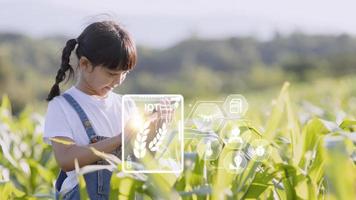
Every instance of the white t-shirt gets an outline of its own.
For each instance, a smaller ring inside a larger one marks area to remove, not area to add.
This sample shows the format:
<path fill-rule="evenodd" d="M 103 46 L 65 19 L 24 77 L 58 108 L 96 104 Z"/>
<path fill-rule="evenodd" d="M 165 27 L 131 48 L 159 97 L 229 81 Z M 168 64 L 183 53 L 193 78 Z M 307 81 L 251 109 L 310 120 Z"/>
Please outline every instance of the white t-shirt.
<path fill-rule="evenodd" d="M 121 113 L 123 108 L 121 105 L 121 96 L 113 92 L 109 92 L 108 96 L 103 99 L 96 98 L 85 93 L 73 86 L 65 92 L 71 95 L 80 105 L 88 117 L 97 135 L 111 137 L 121 134 Z M 49 102 L 45 119 L 44 134 L 43 138 L 46 143 L 51 145 L 49 138 L 57 136 L 62 136 L 70 138 L 75 141 L 76 144 L 82 146 L 89 144 L 89 139 L 78 115 L 72 106 L 67 102 L 63 96 L 57 96 Z M 60 193 L 64 194 L 73 188 L 78 184 L 74 170 L 66 173 L 68 177 L 64 181 Z M 135 110 L 134 104 L 129 104 L 124 106 L 124 112 L 128 112 L 128 114 L 132 114 Z"/>

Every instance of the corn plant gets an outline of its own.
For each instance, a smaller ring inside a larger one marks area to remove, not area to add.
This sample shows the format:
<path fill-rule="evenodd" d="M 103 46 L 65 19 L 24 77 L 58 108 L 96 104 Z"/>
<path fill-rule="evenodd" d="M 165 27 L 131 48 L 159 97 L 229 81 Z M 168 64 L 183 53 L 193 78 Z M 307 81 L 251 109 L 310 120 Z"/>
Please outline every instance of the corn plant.
<path fill-rule="evenodd" d="M 304 100 L 306 93 L 298 94 L 299 98 L 289 94 L 291 84 L 285 83 L 278 96 L 265 114 L 263 108 L 250 110 L 247 117 L 240 126 L 242 130 L 250 132 L 251 137 L 241 149 L 248 154 L 249 145 L 255 140 L 263 139 L 267 141 L 271 150 L 268 159 L 258 161 L 251 159 L 247 159 L 247 166 L 240 174 L 232 173 L 224 167 L 224 157 L 232 151 L 223 143 L 219 156 L 213 160 L 204 160 L 204 154 L 199 153 L 197 144 L 208 134 L 186 128 L 185 135 L 184 171 L 179 174 L 129 174 L 123 173 L 121 160 L 112 155 L 103 153 L 92 149 L 95 154 L 107 160 L 110 164 L 107 168 L 113 171 L 110 199 L 233 199 L 356 199 L 356 171 L 355 167 L 356 155 L 356 122 L 354 113 L 344 112 L 345 108 L 354 111 L 356 107 L 354 103 L 353 90 L 347 87 L 340 87 L 335 97 L 327 95 L 318 98 L 327 98 L 324 109 Z M 53 199 L 53 186 L 58 170 L 50 146 L 43 143 L 42 136 L 43 116 L 33 113 L 30 109 L 26 109 L 17 117 L 12 116 L 9 99 L 4 95 L 0 110 L 0 142 L 1 146 L 0 183 L 0 198 L 5 199 Z M 103 168 L 103 166 L 87 166 L 80 168 L 76 165 L 82 200 L 87 198 L 83 174 Z M 317 98 L 312 95 L 308 97 Z M 295 92 L 300 93 L 300 89 Z"/>

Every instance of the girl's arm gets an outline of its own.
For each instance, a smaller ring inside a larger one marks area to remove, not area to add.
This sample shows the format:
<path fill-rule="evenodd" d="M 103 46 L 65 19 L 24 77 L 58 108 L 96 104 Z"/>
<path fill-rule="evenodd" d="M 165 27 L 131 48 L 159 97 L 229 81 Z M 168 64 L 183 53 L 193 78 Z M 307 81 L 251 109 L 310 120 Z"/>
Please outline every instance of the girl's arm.
<path fill-rule="evenodd" d="M 63 171 L 71 171 L 75 169 L 74 162 L 75 158 L 77 158 L 80 167 L 91 164 L 102 159 L 95 155 L 89 147 L 92 147 L 99 151 L 107 153 L 111 153 L 112 152 L 121 145 L 121 135 L 120 135 L 102 140 L 95 143 L 90 144 L 86 146 L 80 146 L 75 144 L 73 140 L 67 137 L 54 137 L 60 140 L 66 141 L 73 144 L 64 144 L 60 142 L 52 141 L 52 145 L 55 157 L 60 167 Z"/>

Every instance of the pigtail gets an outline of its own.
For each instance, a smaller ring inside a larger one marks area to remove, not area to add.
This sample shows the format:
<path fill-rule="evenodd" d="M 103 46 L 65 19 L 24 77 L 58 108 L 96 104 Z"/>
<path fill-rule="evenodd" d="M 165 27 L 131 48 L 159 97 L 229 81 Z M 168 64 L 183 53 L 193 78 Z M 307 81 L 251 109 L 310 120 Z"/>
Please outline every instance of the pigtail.
<path fill-rule="evenodd" d="M 74 71 L 70 64 L 70 56 L 72 51 L 74 50 L 77 43 L 77 40 L 75 39 L 72 39 L 68 40 L 62 52 L 62 55 L 61 66 L 57 73 L 56 77 L 55 82 L 50 91 L 47 98 L 47 101 L 51 101 L 55 96 L 59 96 L 60 94 L 60 89 L 59 85 L 66 77 L 66 71 L 70 70 L 69 74 L 70 78 L 72 75 L 73 77 Z"/>

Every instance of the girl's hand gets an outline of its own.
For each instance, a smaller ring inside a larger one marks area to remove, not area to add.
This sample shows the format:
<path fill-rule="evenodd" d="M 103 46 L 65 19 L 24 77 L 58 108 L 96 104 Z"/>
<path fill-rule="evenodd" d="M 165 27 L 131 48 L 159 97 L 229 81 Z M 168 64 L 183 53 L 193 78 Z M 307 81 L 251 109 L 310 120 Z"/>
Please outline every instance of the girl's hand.
<path fill-rule="evenodd" d="M 137 127 L 134 126 L 135 120 L 134 118 L 130 118 L 126 124 L 125 123 L 124 132 L 121 134 L 126 134 L 124 135 L 125 139 L 125 143 L 128 142 L 130 142 L 132 138 L 135 134 L 136 131 L 137 133 Z"/>
<path fill-rule="evenodd" d="M 168 98 L 164 98 L 166 99 L 162 99 L 159 104 L 153 112 L 145 114 L 147 121 L 149 121 L 151 123 L 156 124 L 156 126 L 160 126 L 157 124 L 161 124 L 165 123 L 167 124 L 169 123 L 173 120 L 175 109 L 175 107 L 174 106 Z"/>
<path fill-rule="evenodd" d="M 174 106 L 172 105 L 170 100 L 167 98 L 161 99 L 160 106 L 158 106 L 158 111 L 157 109 L 158 116 L 157 116 L 159 120 L 168 124 L 169 123 L 173 120 L 173 118 L 175 110 Z"/>

